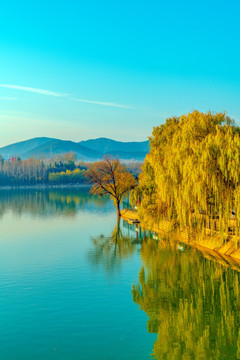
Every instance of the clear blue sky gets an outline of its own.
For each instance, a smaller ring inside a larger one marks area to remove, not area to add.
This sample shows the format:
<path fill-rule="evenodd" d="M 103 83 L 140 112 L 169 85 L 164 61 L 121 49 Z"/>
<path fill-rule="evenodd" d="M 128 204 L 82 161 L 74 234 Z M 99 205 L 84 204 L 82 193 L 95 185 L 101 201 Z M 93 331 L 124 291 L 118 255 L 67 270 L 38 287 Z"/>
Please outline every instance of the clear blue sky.
<path fill-rule="evenodd" d="M 240 3 L 236 1 L 160 1 L 155 0 L 141 1 L 104 1 L 50 0 L 34 1 L 30 0 L 12 1 L 1 1 L 0 20 L 0 146 L 36 136 L 47 136 L 78 141 L 103 136 L 125 141 L 130 140 L 145 140 L 151 133 L 153 127 L 164 122 L 167 117 L 178 115 L 197 109 L 201 111 L 225 111 L 239 123 L 240 117 L 240 32 L 239 23 Z"/>

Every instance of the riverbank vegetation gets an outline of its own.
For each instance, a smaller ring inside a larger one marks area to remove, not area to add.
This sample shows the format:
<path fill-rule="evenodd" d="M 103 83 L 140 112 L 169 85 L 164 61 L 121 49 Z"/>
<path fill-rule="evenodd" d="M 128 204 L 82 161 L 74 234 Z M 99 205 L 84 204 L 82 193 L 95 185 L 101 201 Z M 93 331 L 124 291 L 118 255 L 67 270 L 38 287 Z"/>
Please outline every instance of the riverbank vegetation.
<path fill-rule="evenodd" d="M 170 221 L 174 227 L 188 228 L 192 231 L 213 232 L 218 231 L 223 241 L 228 237 L 229 231 L 236 236 L 240 236 L 240 129 L 225 113 L 202 113 L 195 111 L 190 114 L 167 119 L 165 124 L 154 128 L 150 141 L 150 151 L 144 162 L 143 171 L 139 178 L 139 186 L 132 192 L 131 201 L 138 209 L 139 216 L 143 224 L 155 224 L 163 219 Z"/>
<path fill-rule="evenodd" d="M 23 160 L 19 157 L 13 156 L 9 159 L 3 159 L 0 155 L 0 186 L 12 186 L 16 187 L 18 186 L 51 185 L 58 185 L 85 184 L 89 182 L 85 175 L 87 170 L 91 164 L 77 161 L 74 153 L 65 153 L 67 154 L 57 156 L 53 159 L 42 159 L 30 158 L 26 160 Z M 142 164 L 138 162 L 126 162 L 124 166 L 134 177 L 138 176 Z"/>

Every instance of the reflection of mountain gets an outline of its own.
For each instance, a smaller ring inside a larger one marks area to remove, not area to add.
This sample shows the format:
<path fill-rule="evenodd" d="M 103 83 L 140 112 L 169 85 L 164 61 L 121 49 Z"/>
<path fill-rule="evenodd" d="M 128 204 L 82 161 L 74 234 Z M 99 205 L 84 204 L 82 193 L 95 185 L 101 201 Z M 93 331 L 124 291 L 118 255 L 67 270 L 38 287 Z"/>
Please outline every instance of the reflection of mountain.
<path fill-rule="evenodd" d="M 138 304 L 140 309 L 144 310 L 149 317 L 147 326 L 148 332 L 157 333 L 157 339 L 154 345 L 153 354 L 156 359 L 176 360 L 187 359 L 240 359 L 240 333 L 239 329 L 240 317 L 240 273 L 228 267 L 224 267 L 218 263 L 210 261 L 200 256 L 197 250 L 186 251 L 181 247 L 177 250 L 175 246 L 162 239 L 157 243 L 151 240 L 144 241 L 141 250 L 141 255 L 144 265 L 139 274 L 139 283 L 133 287 L 132 293 L 134 302 Z"/>
<path fill-rule="evenodd" d="M 120 223 L 118 223 L 113 230 L 111 235 L 107 236 L 102 234 L 96 237 L 92 238 L 93 248 L 89 252 L 88 256 L 91 263 L 95 266 L 99 265 L 103 265 L 108 273 L 112 273 L 114 269 L 118 268 L 121 264 L 124 259 L 133 255 L 137 249 L 136 234 L 128 232 L 126 235 L 122 230 Z"/>
<path fill-rule="evenodd" d="M 99 208 L 103 212 L 112 211 L 113 207 L 112 202 L 106 197 L 99 198 L 89 194 L 89 187 L 84 188 L 59 189 L 21 189 L 3 190 L 0 194 L 0 216 L 9 210 L 16 214 L 21 215 L 25 213 L 35 216 L 47 217 L 64 215 L 70 216 L 74 216 L 80 209 L 84 209 L 86 211 L 95 211 Z"/>

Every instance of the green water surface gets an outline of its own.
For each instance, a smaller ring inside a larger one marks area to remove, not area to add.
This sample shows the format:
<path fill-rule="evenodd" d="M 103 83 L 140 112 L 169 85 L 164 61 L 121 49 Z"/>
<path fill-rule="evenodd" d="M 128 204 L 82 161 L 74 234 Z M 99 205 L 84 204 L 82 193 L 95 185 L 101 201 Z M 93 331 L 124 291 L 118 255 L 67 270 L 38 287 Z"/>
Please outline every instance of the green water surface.
<path fill-rule="evenodd" d="M 106 198 L 99 199 L 88 194 L 88 188 L 75 189 L 33 190 L 3 190 L 0 194 L 0 358 L 4 360 L 53 359 L 70 360 L 117 359 L 240 359 L 240 341 L 239 322 L 240 318 L 239 271 L 202 256 L 197 250 L 178 245 L 173 239 L 159 238 L 150 238 L 126 223 L 117 224 L 115 210 L 110 200 Z"/>

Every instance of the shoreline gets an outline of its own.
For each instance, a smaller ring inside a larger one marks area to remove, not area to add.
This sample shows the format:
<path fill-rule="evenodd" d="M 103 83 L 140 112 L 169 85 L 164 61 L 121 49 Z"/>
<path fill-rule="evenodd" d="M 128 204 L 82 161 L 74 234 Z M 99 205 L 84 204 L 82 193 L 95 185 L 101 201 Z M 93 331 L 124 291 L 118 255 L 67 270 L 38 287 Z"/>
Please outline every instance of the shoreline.
<path fill-rule="evenodd" d="M 59 185 L 43 184 L 37 184 L 35 185 L 26 185 L 12 186 L 8 185 L 4 186 L 0 186 L 0 191 L 3 190 L 16 190 L 20 189 L 21 190 L 34 189 L 38 189 L 42 190 L 47 189 L 57 189 L 78 188 L 89 188 L 93 185 L 91 184 L 63 184 Z"/>
<path fill-rule="evenodd" d="M 230 239 L 227 243 L 223 244 L 218 242 L 218 237 L 214 238 L 204 239 L 200 238 L 194 238 L 191 240 L 188 239 L 186 235 L 186 230 L 180 230 L 173 233 L 170 229 L 170 223 L 167 221 L 162 221 L 162 228 L 143 228 L 143 229 L 152 231 L 158 234 L 171 234 L 174 236 L 173 241 L 180 242 L 198 249 L 205 257 L 213 259 L 223 264 L 224 265 L 228 265 L 240 271 L 240 248 L 236 248 L 234 240 L 234 237 L 230 237 Z M 132 220 L 139 220 L 137 212 L 132 210 L 123 209 L 121 212 L 122 219 L 127 221 L 131 223 Z M 140 227 L 142 222 L 139 222 Z"/>

